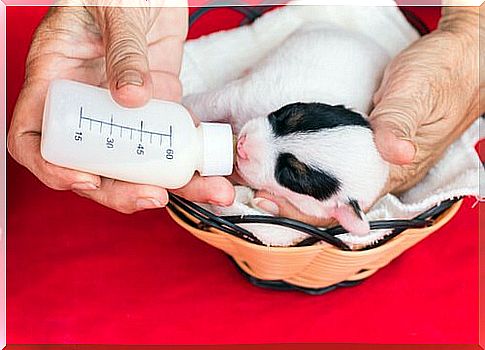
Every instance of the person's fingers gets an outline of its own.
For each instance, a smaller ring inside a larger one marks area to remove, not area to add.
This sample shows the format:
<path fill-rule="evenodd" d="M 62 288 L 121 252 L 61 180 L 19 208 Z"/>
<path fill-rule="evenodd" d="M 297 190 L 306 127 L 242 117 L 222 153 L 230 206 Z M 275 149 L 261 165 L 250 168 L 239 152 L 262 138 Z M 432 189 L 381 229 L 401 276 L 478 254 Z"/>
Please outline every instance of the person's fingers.
<path fill-rule="evenodd" d="M 235 193 L 233 185 L 225 177 L 202 177 L 197 174 L 195 174 L 191 181 L 185 186 L 179 189 L 170 191 L 174 193 L 195 202 L 208 203 L 221 206 L 228 206 L 232 204 L 235 197 Z"/>
<path fill-rule="evenodd" d="M 151 73 L 153 85 L 153 98 L 168 101 L 180 102 L 182 95 L 182 86 L 180 81 L 177 76 L 168 72 L 162 71 L 152 71 Z"/>
<path fill-rule="evenodd" d="M 178 8 L 165 8 L 160 11 L 149 32 L 147 38 L 149 48 L 148 55 L 154 88 L 154 98 L 173 101 L 180 102 L 182 95 L 182 90 L 179 77 L 181 67 L 184 43 L 188 32 L 188 7 L 184 7 L 182 2 Z"/>
<path fill-rule="evenodd" d="M 45 184 L 51 188 L 59 190 L 68 190 L 72 188 L 83 188 L 87 190 L 97 188 L 100 184 L 100 178 L 95 175 L 76 171 L 56 166 L 45 161 L 41 156 L 40 149 L 42 114 L 48 82 L 46 82 L 31 78 L 30 83 L 25 85 L 20 94 L 15 108 L 7 139 L 7 146 L 10 153 L 15 160 L 28 169 Z"/>
<path fill-rule="evenodd" d="M 414 160 L 417 150 L 417 146 L 414 140 L 419 123 L 419 113 L 421 113 L 419 104 L 411 99 L 405 98 L 396 98 L 384 96 L 375 107 L 369 116 L 369 120 L 374 131 L 376 144 L 379 151 L 384 159 L 391 163 L 401 165 L 410 163 Z"/>
<path fill-rule="evenodd" d="M 26 167 L 42 182 L 49 187 L 58 190 L 82 189 L 88 191 L 97 189 L 100 185 L 101 181 L 100 177 L 92 174 L 77 171 L 57 166 L 47 162 L 41 157 L 40 150 L 40 133 L 29 132 L 21 134 L 17 134 L 14 132 L 10 132 L 8 138 L 7 146 L 13 158 Z"/>
<path fill-rule="evenodd" d="M 166 71 L 176 75 L 180 72 L 184 44 L 188 31 L 188 7 L 180 7 L 176 8 L 165 8 L 159 12 L 147 36 L 147 40 L 150 48 L 149 53 L 150 66 L 154 70 Z"/>
<path fill-rule="evenodd" d="M 78 190 L 74 190 L 75 193 L 95 201 L 103 205 L 124 213 L 128 214 L 147 209 L 163 208 L 168 202 L 168 195 L 166 190 L 160 187 L 147 185 L 135 184 L 106 178 L 102 178 L 101 184 L 99 189 L 91 191 Z"/>
<path fill-rule="evenodd" d="M 255 195 L 254 202 L 262 210 L 277 216 L 289 218 L 307 223 L 315 226 L 324 227 L 335 225 L 337 222 L 335 219 L 331 218 L 324 219 L 306 215 L 299 210 L 292 204 L 284 198 L 273 195 L 265 191 L 257 191 Z"/>
<path fill-rule="evenodd" d="M 102 34 L 106 56 L 106 72 L 110 91 L 114 100 L 121 105 L 127 107 L 138 107 L 143 105 L 152 98 L 153 90 L 152 80 L 149 69 L 148 56 L 147 34 L 149 23 L 149 14 L 150 8 L 97 7 L 91 10 Z"/>

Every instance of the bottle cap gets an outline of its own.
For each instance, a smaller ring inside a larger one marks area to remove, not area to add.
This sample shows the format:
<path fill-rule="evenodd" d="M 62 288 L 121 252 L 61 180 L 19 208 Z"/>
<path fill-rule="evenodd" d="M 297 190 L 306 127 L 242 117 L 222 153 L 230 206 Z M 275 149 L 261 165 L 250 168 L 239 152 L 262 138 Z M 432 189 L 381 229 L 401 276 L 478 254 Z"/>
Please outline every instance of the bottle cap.
<path fill-rule="evenodd" d="M 199 170 L 201 176 L 226 176 L 231 174 L 233 169 L 233 138 L 231 126 L 229 124 L 215 123 L 201 123 L 199 127 L 201 130 L 203 139 L 202 164 Z"/>

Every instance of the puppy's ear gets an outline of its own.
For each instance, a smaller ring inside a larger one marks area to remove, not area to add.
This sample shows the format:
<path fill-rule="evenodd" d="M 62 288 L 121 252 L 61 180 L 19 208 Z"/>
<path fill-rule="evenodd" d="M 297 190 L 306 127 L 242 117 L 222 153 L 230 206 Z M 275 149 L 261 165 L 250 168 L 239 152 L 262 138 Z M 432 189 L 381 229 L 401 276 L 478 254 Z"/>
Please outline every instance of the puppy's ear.
<path fill-rule="evenodd" d="M 275 169 L 275 178 L 278 183 L 283 186 L 294 192 L 310 196 L 318 200 L 325 200 L 331 197 L 339 191 L 341 185 L 339 180 L 330 174 L 322 170 L 311 167 L 301 162 L 293 155 L 289 153 L 283 153 L 278 156 Z"/>
<path fill-rule="evenodd" d="M 353 234 L 360 235 L 365 235 L 369 233 L 370 229 L 369 223 L 366 217 L 357 200 L 353 199 L 349 199 L 346 203 L 340 203 L 335 210 L 335 217 L 344 228 L 348 231 Z"/>

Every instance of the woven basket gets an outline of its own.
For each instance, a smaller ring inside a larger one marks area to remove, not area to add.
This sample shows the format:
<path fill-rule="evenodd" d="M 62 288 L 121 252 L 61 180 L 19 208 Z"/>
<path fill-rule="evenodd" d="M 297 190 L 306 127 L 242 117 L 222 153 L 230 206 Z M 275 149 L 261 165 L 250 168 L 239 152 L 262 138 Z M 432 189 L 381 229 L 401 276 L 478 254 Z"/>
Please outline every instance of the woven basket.
<path fill-rule="evenodd" d="M 426 226 L 419 228 L 402 229 L 399 225 L 394 232 L 381 241 L 370 247 L 355 251 L 351 250 L 334 235 L 343 232 L 340 226 L 335 231 L 317 229 L 321 235 L 327 235 L 340 243 L 326 241 L 319 244 L 310 244 L 305 246 L 283 247 L 271 247 L 249 241 L 250 237 L 244 235 L 244 228 L 237 234 L 230 231 L 237 225 L 225 218 L 218 217 L 187 201 L 172 195 L 168 211 L 171 217 L 181 226 L 200 239 L 230 255 L 241 271 L 251 282 L 260 286 L 281 289 L 298 289 L 309 293 L 320 294 L 337 287 L 353 285 L 373 274 L 409 248 L 440 228 L 453 217 L 461 205 L 461 200 L 446 201 L 422 214 L 414 219 L 400 222 L 406 222 L 411 226 Z M 276 224 L 291 223 L 299 224 L 299 222 L 283 218 L 265 218 L 274 220 L 267 229 Z M 258 222 L 253 219 L 260 216 L 248 216 L 244 218 L 239 218 L 239 222 Z M 388 223 L 388 228 L 393 227 L 396 221 L 371 222 L 371 228 L 377 223 Z M 316 240 L 326 240 L 319 236 Z"/>
<path fill-rule="evenodd" d="M 447 223 L 455 214 L 461 205 L 461 200 L 454 199 L 443 202 L 410 220 L 391 220 L 371 222 L 371 229 L 392 229 L 392 233 L 373 245 L 357 250 L 352 250 L 336 236 L 346 232 L 341 226 L 324 230 L 294 220 L 264 216 L 248 216 L 218 217 L 197 205 L 174 195 L 170 195 L 169 214 L 178 224 L 200 239 L 217 248 L 222 250 L 230 256 L 242 274 L 253 284 L 273 289 L 298 290 L 311 294 L 321 294 L 337 288 L 355 285 L 376 272 L 402 253 Z M 309 234 L 310 238 L 293 247 L 266 247 L 250 232 L 238 226 L 242 223 L 259 223 L 267 224 L 270 231 L 274 225 L 286 226 Z M 250 23 L 271 7 L 254 7 L 236 6 L 230 8 L 244 15 L 241 25 Z M 422 36 L 430 32 L 426 25 L 405 8 L 401 8 L 404 15 Z M 190 26 L 208 12 L 213 8 L 199 8 L 190 15 Z"/>

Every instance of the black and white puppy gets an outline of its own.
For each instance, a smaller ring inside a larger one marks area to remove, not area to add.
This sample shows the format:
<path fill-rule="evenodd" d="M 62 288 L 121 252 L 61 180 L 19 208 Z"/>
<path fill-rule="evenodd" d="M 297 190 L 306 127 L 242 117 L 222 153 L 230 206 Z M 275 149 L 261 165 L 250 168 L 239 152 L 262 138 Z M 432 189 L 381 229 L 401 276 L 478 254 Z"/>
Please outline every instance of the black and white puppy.
<path fill-rule="evenodd" d="M 384 69 L 390 58 L 380 46 L 367 37 L 354 32 L 317 26 L 312 26 L 295 32 L 254 67 L 244 75 L 219 89 L 187 96 L 183 103 L 204 121 L 230 122 L 238 135 L 236 169 L 239 174 L 252 188 L 265 190 L 287 199 L 301 211 L 308 215 L 321 218 L 335 218 L 349 231 L 356 234 L 366 234 L 370 229 L 362 209 L 371 205 L 380 193 L 388 177 L 388 164 L 380 157 L 374 142 L 372 130 L 365 116 L 371 108 L 373 94 L 379 83 Z"/>

